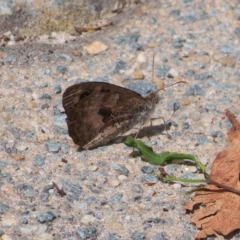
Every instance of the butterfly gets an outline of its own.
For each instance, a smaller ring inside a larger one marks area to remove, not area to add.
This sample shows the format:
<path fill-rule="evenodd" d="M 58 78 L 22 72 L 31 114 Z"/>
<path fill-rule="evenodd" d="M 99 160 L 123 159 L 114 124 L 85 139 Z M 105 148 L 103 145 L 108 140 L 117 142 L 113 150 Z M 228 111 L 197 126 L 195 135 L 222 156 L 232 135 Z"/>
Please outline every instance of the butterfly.
<path fill-rule="evenodd" d="M 125 132 L 132 128 L 135 125 L 139 123 L 143 123 L 148 119 L 159 100 L 157 92 L 150 93 L 144 97 L 137 93 L 128 89 L 113 84 L 102 82 L 82 82 L 68 87 L 63 94 L 63 106 L 67 116 L 66 120 L 68 128 L 68 132 L 74 143 L 80 146 L 80 149 L 92 149 L 106 144 L 120 134 Z"/>

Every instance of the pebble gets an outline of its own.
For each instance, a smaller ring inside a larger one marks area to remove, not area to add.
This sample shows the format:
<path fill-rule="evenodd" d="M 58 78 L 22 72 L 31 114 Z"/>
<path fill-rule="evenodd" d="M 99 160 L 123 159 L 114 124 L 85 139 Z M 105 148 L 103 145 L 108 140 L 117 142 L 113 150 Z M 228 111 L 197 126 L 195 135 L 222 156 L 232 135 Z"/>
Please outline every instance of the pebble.
<path fill-rule="evenodd" d="M 40 223 L 51 222 L 57 217 L 50 211 L 47 212 L 42 214 L 41 214 L 37 216 L 37 219 Z"/>
<path fill-rule="evenodd" d="M 51 141 L 47 142 L 46 141 L 45 145 L 47 148 L 48 152 L 57 153 L 61 150 L 61 145 L 58 143 Z"/>
<path fill-rule="evenodd" d="M 57 71 L 57 73 L 62 74 L 66 73 L 68 71 L 67 67 L 61 65 L 56 67 L 58 68 L 56 69 Z"/>
<path fill-rule="evenodd" d="M 119 186 L 120 184 L 120 182 L 117 178 L 111 177 L 109 179 L 108 177 L 108 182 L 110 186 L 115 187 Z"/>
<path fill-rule="evenodd" d="M 121 182 L 125 181 L 129 178 L 127 176 L 123 175 L 119 175 L 118 178 Z"/>
<path fill-rule="evenodd" d="M 98 170 L 98 166 L 92 165 L 88 167 L 88 170 L 93 172 Z"/>
<path fill-rule="evenodd" d="M 0 203 L 0 213 L 2 214 L 8 211 L 9 207 L 9 206 L 1 202 Z"/>
<path fill-rule="evenodd" d="M 194 85 L 190 87 L 184 94 L 184 95 L 189 96 L 204 96 L 205 94 L 205 93 L 202 88 L 201 89 L 198 85 Z"/>
<path fill-rule="evenodd" d="M 134 72 L 131 77 L 136 80 L 143 80 L 144 78 L 144 74 L 141 72 Z"/>
<path fill-rule="evenodd" d="M 146 237 L 144 233 L 137 231 L 133 231 L 135 232 L 131 233 L 131 239 L 134 240 L 142 240 L 146 239 Z"/>
<path fill-rule="evenodd" d="M 76 235 L 80 237 L 80 239 L 97 239 L 97 229 L 94 227 L 91 227 L 87 228 L 83 228 L 79 229 L 76 231 Z"/>
<path fill-rule="evenodd" d="M 95 223 L 97 219 L 93 216 L 91 215 L 86 215 L 82 217 L 80 221 L 83 225 L 90 225 L 94 223 L 94 221 Z"/>
<path fill-rule="evenodd" d="M 171 78 L 175 78 L 179 76 L 179 73 L 177 69 L 175 69 L 171 68 L 168 73 L 167 76 L 167 77 Z"/>
<path fill-rule="evenodd" d="M 154 169 L 152 167 L 148 166 L 143 166 L 141 169 L 142 172 L 148 174 L 150 174 L 154 172 Z"/>
<path fill-rule="evenodd" d="M 118 193 L 114 194 L 114 195 L 110 197 L 110 201 L 111 203 L 115 203 L 116 205 L 116 203 L 120 203 L 122 199 L 123 195 L 123 193 Z"/>
<path fill-rule="evenodd" d="M 62 54 L 56 53 L 54 56 L 57 58 L 66 62 L 70 62 L 68 63 L 73 62 L 73 58 L 70 56 L 66 54 Z"/>
<path fill-rule="evenodd" d="M 83 46 L 83 49 L 89 53 L 91 55 L 95 55 L 107 50 L 108 48 L 108 46 L 99 41 L 96 41 L 91 44 L 87 46 Z"/>
<path fill-rule="evenodd" d="M 141 176 L 139 180 L 141 181 L 139 182 L 150 183 L 154 183 L 158 182 L 158 178 L 156 176 L 152 175 L 148 175 L 150 174 L 142 176 Z"/>
<path fill-rule="evenodd" d="M 119 164 L 111 164 L 111 169 L 115 170 L 121 174 L 123 174 L 127 176 L 128 176 L 129 172 L 129 171 L 126 167 Z"/>
<path fill-rule="evenodd" d="M 45 160 L 44 159 L 40 154 L 38 154 L 35 156 L 35 160 L 34 161 L 36 165 L 41 166 L 45 164 Z"/>

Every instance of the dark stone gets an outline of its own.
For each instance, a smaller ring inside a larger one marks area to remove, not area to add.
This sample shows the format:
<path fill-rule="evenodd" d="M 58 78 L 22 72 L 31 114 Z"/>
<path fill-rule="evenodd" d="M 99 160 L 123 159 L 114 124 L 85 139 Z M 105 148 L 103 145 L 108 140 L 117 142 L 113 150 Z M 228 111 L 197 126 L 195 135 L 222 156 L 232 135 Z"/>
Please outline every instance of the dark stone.
<path fill-rule="evenodd" d="M 185 73 L 186 76 L 193 76 L 195 73 L 196 72 L 192 69 L 188 69 Z"/>
<path fill-rule="evenodd" d="M 9 206 L 1 202 L 0 203 L 0 214 L 4 214 L 9 208 Z"/>
<path fill-rule="evenodd" d="M 182 129 L 188 129 L 189 127 L 189 123 L 185 122 L 182 124 Z"/>
<path fill-rule="evenodd" d="M 152 167 L 148 166 L 143 166 L 141 169 L 142 172 L 148 174 L 150 174 L 154 172 L 154 169 Z"/>
<path fill-rule="evenodd" d="M 47 142 L 45 144 L 46 148 L 47 146 L 48 152 L 57 153 L 60 151 L 61 147 L 62 146 L 58 143 L 51 141 Z"/>
<path fill-rule="evenodd" d="M 139 184 L 133 184 L 132 187 L 132 191 L 138 193 L 142 193 L 143 191 L 143 189 L 141 185 Z"/>
<path fill-rule="evenodd" d="M 55 87 L 54 85 L 54 93 L 56 94 L 60 94 L 62 91 L 62 89 L 60 85 L 56 85 Z"/>
<path fill-rule="evenodd" d="M 121 200 L 123 196 L 123 193 L 118 193 L 114 194 L 112 197 L 111 195 L 110 202 L 115 203 L 119 203 Z"/>
<path fill-rule="evenodd" d="M 34 161 L 36 165 L 41 166 L 45 164 L 45 160 L 44 159 L 40 154 L 38 154 L 35 156 L 35 160 Z"/>
<path fill-rule="evenodd" d="M 147 218 L 146 221 L 145 219 L 143 223 L 145 224 L 146 223 L 159 223 L 163 224 L 167 222 L 163 219 L 157 217 L 155 218 Z"/>
<path fill-rule="evenodd" d="M 48 99 L 49 100 L 53 98 L 48 94 L 46 92 L 45 94 L 41 94 L 43 95 L 39 98 L 42 99 Z"/>
<path fill-rule="evenodd" d="M 68 181 L 68 182 L 65 183 L 66 187 L 68 191 L 78 195 L 81 193 L 81 187 L 76 184 L 72 184 L 72 183 Z"/>
<path fill-rule="evenodd" d="M 152 175 L 148 175 L 150 174 L 142 176 L 140 178 L 140 182 L 150 183 L 154 183 L 158 182 L 158 178 L 156 176 Z"/>
<path fill-rule="evenodd" d="M 198 86 L 198 85 L 194 85 L 188 89 L 185 93 L 186 96 L 204 96 L 205 94 L 206 93 L 202 90 L 203 89 Z"/>
<path fill-rule="evenodd" d="M 68 71 L 67 67 L 63 66 L 59 65 L 61 66 L 57 66 L 57 69 L 56 69 L 59 74 L 63 74 L 67 72 Z"/>
<path fill-rule="evenodd" d="M 131 234 L 131 239 L 134 240 L 142 240 L 146 239 L 146 238 L 145 234 L 137 231 L 136 231 L 132 233 Z"/>
<path fill-rule="evenodd" d="M 77 230 L 76 233 L 79 238 L 80 236 L 80 239 L 89 239 L 93 240 L 96 239 L 98 234 L 97 233 L 97 229 L 94 227 L 91 227 L 87 228 L 82 228 Z"/>
<path fill-rule="evenodd" d="M 111 169 L 113 169 L 120 173 L 121 174 L 128 176 L 129 172 L 129 170 L 125 167 L 121 165 L 117 164 L 111 164 Z"/>
<path fill-rule="evenodd" d="M 18 140 L 20 139 L 19 129 L 15 128 L 11 128 L 11 130 L 10 130 L 15 139 L 19 139 Z"/>
<path fill-rule="evenodd" d="M 68 135 L 68 129 L 61 127 L 57 125 L 54 125 L 54 129 L 57 133 L 66 135 L 67 133 Z"/>
<path fill-rule="evenodd" d="M 57 217 L 50 211 L 47 212 L 43 214 L 39 214 L 41 215 L 37 216 L 37 219 L 40 223 L 51 222 Z"/>

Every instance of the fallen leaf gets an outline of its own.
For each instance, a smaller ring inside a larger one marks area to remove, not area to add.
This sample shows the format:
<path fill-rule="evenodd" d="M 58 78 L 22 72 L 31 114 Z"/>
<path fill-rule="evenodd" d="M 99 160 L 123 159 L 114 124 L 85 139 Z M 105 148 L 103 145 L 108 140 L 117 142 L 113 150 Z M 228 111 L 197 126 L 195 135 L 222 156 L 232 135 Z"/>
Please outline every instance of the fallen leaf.
<path fill-rule="evenodd" d="M 240 195 L 232 192 L 226 191 L 226 189 L 219 187 L 215 184 L 207 184 L 202 191 L 197 191 L 191 202 L 189 202 L 183 207 L 187 210 L 194 211 L 194 214 L 190 221 L 199 229 L 202 230 L 195 235 L 196 239 L 206 238 L 208 236 L 220 234 L 226 236 L 235 230 L 240 229 Z M 240 123 L 235 119 L 233 114 L 229 110 L 225 113 L 232 123 L 233 127 L 229 130 L 227 140 L 230 146 L 219 153 L 218 153 L 212 165 L 210 177 L 213 181 L 237 190 L 238 192 L 240 189 L 240 137 Z"/>

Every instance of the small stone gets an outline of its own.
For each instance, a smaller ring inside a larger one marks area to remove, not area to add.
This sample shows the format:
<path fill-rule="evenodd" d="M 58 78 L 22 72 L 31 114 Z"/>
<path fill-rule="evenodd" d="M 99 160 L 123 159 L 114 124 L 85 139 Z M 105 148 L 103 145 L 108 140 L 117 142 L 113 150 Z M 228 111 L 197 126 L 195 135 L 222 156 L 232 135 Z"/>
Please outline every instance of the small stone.
<path fill-rule="evenodd" d="M 98 170 L 98 166 L 92 165 L 88 167 L 88 170 L 93 172 Z"/>
<path fill-rule="evenodd" d="M 66 54 L 62 54 L 56 53 L 55 56 L 57 58 L 67 62 L 72 62 L 73 60 L 73 58 Z"/>
<path fill-rule="evenodd" d="M 237 27 L 234 32 L 235 32 L 236 35 L 240 37 L 240 27 Z"/>
<path fill-rule="evenodd" d="M 119 203 L 121 200 L 123 196 L 123 193 L 116 193 L 118 194 L 113 194 L 115 195 L 111 196 L 110 201 L 113 203 Z"/>
<path fill-rule="evenodd" d="M 56 85 L 55 87 L 54 85 L 54 93 L 56 94 L 60 94 L 62 91 L 62 89 L 60 85 Z"/>
<path fill-rule="evenodd" d="M 37 219 L 40 223 L 51 222 L 57 217 L 50 211 L 47 212 L 43 214 L 40 214 L 37 218 Z"/>
<path fill-rule="evenodd" d="M 186 122 L 182 124 L 182 129 L 189 129 L 189 123 Z"/>
<path fill-rule="evenodd" d="M 197 172 L 197 168 L 194 166 L 187 166 L 186 168 L 185 166 L 185 171 L 195 173 Z"/>
<path fill-rule="evenodd" d="M 89 53 L 91 55 L 95 55 L 107 50 L 108 48 L 108 46 L 104 44 L 99 41 L 96 41 L 91 44 L 87 46 L 84 46 L 83 49 Z"/>
<path fill-rule="evenodd" d="M 179 76 L 179 74 L 178 70 L 171 68 L 168 73 L 167 76 L 169 78 L 174 78 Z"/>
<path fill-rule="evenodd" d="M 131 234 L 131 239 L 134 240 L 142 240 L 146 239 L 146 238 L 145 234 L 137 231 L 136 231 L 132 233 Z"/>
<path fill-rule="evenodd" d="M 94 216 L 90 215 L 86 215 L 82 217 L 80 221 L 82 224 L 87 225 L 91 225 L 92 224 L 97 220 Z"/>
<path fill-rule="evenodd" d="M 46 148 L 47 146 L 48 152 L 57 153 L 60 151 L 61 147 L 61 145 L 60 144 L 55 142 L 50 141 L 48 142 L 45 143 Z"/>
<path fill-rule="evenodd" d="M 191 114 L 191 117 L 193 121 L 199 121 L 201 117 L 201 114 L 198 112 L 193 112 L 195 113 Z"/>
<path fill-rule="evenodd" d="M 138 63 L 145 63 L 147 61 L 145 53 L 141 52 L 137 55 L 137 59 L 136 59 Z"/>
<path fill-rule="evenodd" d="M 186 106 L 190 105 L 191 102 L 187 99 L 182 99 L 181 101 L 180 99 L 180 103 L 182 106 Z"/>
<path fill-rule="evenodd" d="M 94 227 L 88 227 L 90 228 L 86 228 L 78 229 L 76 232 L 76 233 L 80 238 L 81 239 L 97 239 L 97 229 Z"/>
<path fill-rule="evenodd" d="M 185 73 L 186 76 L 193 76 L 195 73 L 196 72 L 192 69 L 188 69 Z"/>
<path fill-rule="evenodd" d="M 44 94 L 42 94 L 40 98 L 41 99 L 48 99 L 49 100 L 53 98 L 48 94 L 46 93 Z"/>
<path fill-rule="evenodd" d="M 129 172 L 129 170 L 124 166 L 117 164 L 111 164 L 111 169 L 113 169 L 119 172 L 120 173 L 125 175 L 128 176 Z"/>
<path fill-rule="evenodd" d="M 119 175 L 118 178 L 121 182 L 125 181 L 129 178 L 127 176 L 123 175 Z"/>
<path fill-rule="evenodd" d="M 111 177 L 109 179 L 108 177 L 108 182 L 110 186 L 115 187 L 119 186 L 120 184 L 120 182 L 117 178 Z"/>
<path fill-rule="evenodd" d="M 0 214 L 4 214 L 9 208 L 9 206 L 1 202 L 0 203 Z"/>
<path fill-rule="evenodd" d="M 19 139 L 18 140 L 20 139 L 19 129 L 15 128 L 13 128 L 10 130 L 15 139 Z"/>
<path fill-rule="evenodd" d="M 79 185 L 75 184 L 72 183 L 68 181 L 67 183 L 66 181 L 66 187 L 68 191 L 78 195 L 81 193 L 81 187 Z"/>
<path fill-rule="evenodd" d="M 158 182 L 158 178 L 156 176 L 148 174 L 148 175 L 141 176 L 140 179 L 141 182 L 150 183 L 154 183 Z"/>
<path fill-rule="evenodd" d="M 24 144 L 20 144 L 16 146 L 16 147 L 18 151 L 22 152 L 28 149 L 28 147 Z"/>
<path fill-rule="evenodd" d="M 198 86 L 198 85 L 194 85 L 188 89 L 185 93 L 184 95 L 189 96 L 204 96 L 205 94 L 206 93 L 202 90 L 203 89 Z"/>
<path fill-rule="evenodd" d="M 150 174 L 154 172 L 154 169 L 152 167 L 148 166 L 143 166 L 141 169 L 142 172 L 148 174 Z"/>
<path fill-rule="evenodd" d="M 40 154 L 38 154 L 35 156 L 35 160 L 34 161 L 36 165 L 41 166 L 45 164 L 45 160 L 44 159 Z"/>
<path fill-rule="evenodd" d="M 144 78 L 144 74 L 141 72 L 135 72 L 132 74 L 132 78 L 136 80 L 143 80 Z"/>
<path fill-rule="evenodd" d="M 159 90 L 165 89 L 164 88 L 165 85 L 163 79 L 159 77 L 154 77 L 153 80 L 154 85 L 156 85 Z"/>
<path fill-rule="evenodd" d="M 67 67 L 63 66 L 57 66 L 57 71 L 59 74 L 63 74 L 67 72 L 68 71 Z"/>

